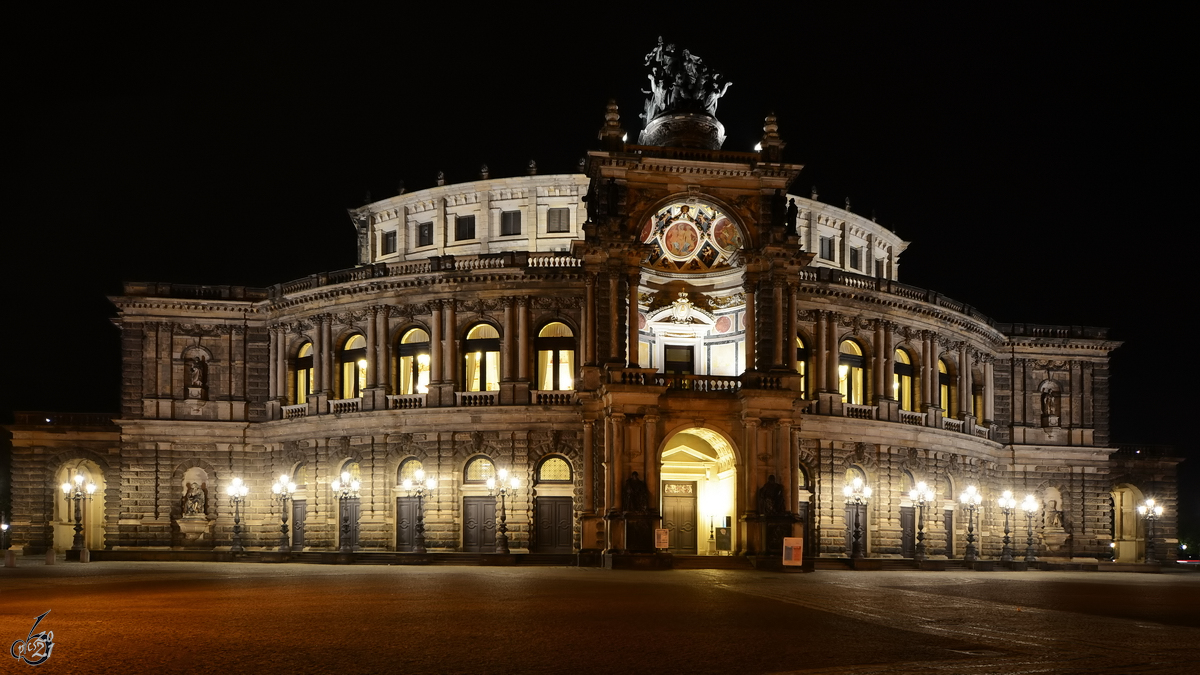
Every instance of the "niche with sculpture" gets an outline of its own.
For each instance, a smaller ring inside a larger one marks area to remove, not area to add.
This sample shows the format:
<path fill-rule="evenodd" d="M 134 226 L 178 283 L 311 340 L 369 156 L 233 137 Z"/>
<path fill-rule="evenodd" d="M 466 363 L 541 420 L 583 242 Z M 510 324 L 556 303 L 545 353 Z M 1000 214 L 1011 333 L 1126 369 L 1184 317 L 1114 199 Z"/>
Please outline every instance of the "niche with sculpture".
<path fill-rule="evenodd" d="M 209 501 L 208 476 L 206 471 L 198 467 L 193 467 L 184 472 L 182 480 L 182 488 L 176 525 L 178 536 L 177 542 L 179 546 L 191 548 L 198 547 L 211 548 L 213 544 L 212 530 L 213 522 L 208 515 Z"/>
<path fill-rule="evenodd" d="M 1060 423 L 1060 386 L 1052 380 L 1044 380 L 1039 387 L 1041 415 L 1041 427 L 1058 427 Z"/>

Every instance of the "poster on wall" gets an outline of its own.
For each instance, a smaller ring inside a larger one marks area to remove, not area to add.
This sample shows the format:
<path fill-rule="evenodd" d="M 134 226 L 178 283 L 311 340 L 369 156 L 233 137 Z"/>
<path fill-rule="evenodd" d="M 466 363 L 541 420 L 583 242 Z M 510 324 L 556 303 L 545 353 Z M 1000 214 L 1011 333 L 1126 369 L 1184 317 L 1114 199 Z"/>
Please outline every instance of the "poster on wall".
<path fill-rule="evenodd" d="M 803 549 L 803 538 L 795 537 L 785 537 L 783 540 L 783 565 L 788 566 L 798 566 L 802 565 Z"/>
<path fill-rule="evenodd" d="M 715 531 L 716 549 L 719 551 L 723 551 L 727 552 L 732 550 L 732 544 L 731 527 L 718 527 Z"/>
<path fill-rule="evenodd" d="M 655 530 L 655 548 L 660 549 L 667 549 L 670 547 L 669 540 L 669 530 L 660 528 Z"/>

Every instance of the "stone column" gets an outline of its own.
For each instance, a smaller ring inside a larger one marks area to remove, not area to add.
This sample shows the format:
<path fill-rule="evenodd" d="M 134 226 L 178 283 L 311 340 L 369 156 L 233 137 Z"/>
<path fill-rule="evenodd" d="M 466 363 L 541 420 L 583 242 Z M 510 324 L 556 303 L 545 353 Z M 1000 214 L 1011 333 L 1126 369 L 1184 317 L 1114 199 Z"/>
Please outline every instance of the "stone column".
<path fill-rule="evenodd" d="M 528 382 L 530 378 L 529 371 L 529 354 L 530 350 L 529 331 L 529 298 L 520 296 L 517 300 L 518 344 L 518 367 L 517 380 Z"/>
<path fill-rule="evenodd" d="M 789 283 L 788 288 L 789 295 L 788 302 L 788 318 L 787 322 L 788 330 L 788 334 L 785 340 L 785 362 L 793 372 L 798 372 L 796 367 L 795 348 L 795 341 L 798 336 L 798 327 L 797 286 Z"/>
<path fill-rule="evenodd" d="M 332 330 L 333 316 L 327 315 L 322 326 L 323 332 L 323 390 L 328 396 L 333 397 L 334 378 L 333 374 L 334 364 L 334 360 Z"/>
<path fill-rule="evenodd" d="M 456 300 L 448 300 L 443 302 L 443 311 L 445 324 L 444 331 L 445 348 L 443 366 L 443 382 L 454 384 L 453 390 L 457 391 L 461 389 L 457 382 L 458 364 L 458 341 L 456 311 Z"/>
<path fill-rule="evenodd" d="M 994 409 L 994 364 L 992 359 L 988 358 L 984 364 L 985 391 L 984 392 L 984 408 L 983 415 L 984 423 L 990 426 L 994 423 L 995 418 Z"/>
<path fill-rule="evenodd" d="M 622 508 L 622 490 L 627 474 L 625 445 L 626 425 L 626 416 L 620 413 L 616 413 L 611 416 L 613 469 L 613 485 L 611 489 L 613 509 L 619 512 Z"/>
<path fill-rule="evenodd" d="M 276 338 L 278 343 L 276 352 L 277 356 L 276 368 L 277 386 L 277 394 L 280 400 L 286 402 L 288 399 L 289 394 L 287 386 L 288 378 L 288 332 L 286 327 L 281 325 L 276 329 Z"/>
<path fill-rule="evenodd" d="M 269 399 L 275 399 L 279 397 L 278 375 L 279 371 L 278 366 L 278 361 L 279 347 L 277 337 L 279 329 L 273 326 L 268 328 L 269 366 L 269 379 L 268 377 L 269 388 L 268 395 Z"/>
<path fill-rule="evenodd" d="M 773 366 L 781 368 L 787 368 L 787 364 L 784 360 L 784 331 L 785 327 L 784 318 L 784 292 L 785 284 L 783 280 L 777 278 L 773 283 L 774 316 L 773 347 Z"/>
<path fill-rule="evenodd" d="M 876 401 L 883 398 L 890 398 L 884 378 L 885 374 L 884 361 L 884 324 L 882 320 L 874 320 L 874 339 L 872 359 L 872 384 Z"/>
<path fill-rule="evenodd" d="M 620 301 L 619 288 L 619 276 L 611 270 L 608 274 L 609 286 L 609 298 L 610 342 L 608 360 L 614 362 L 620 360 L 619 349 L 619 305 Z"/>
<path fill-rule="evenodd" d="M 809 387 L 811 391 L 809 392 L 810 398 L 817 398 L 816 393 L 826 390 L 827 382 L 825 373 L 828 359 L 826 355 L 827 345 L 826 312 L 817 310 L 816 317 L 812 355 L 812 373 L 810 377 Z"/>
<path fill-rule="evenodd" d="M 386 305 L 380 307 L 376 315 L 377 327 L 376 331 L 377 349 L 377 366 L 379 373 L 377 380 L 378 385 L 382 387 L 385 394 L 392 392 L 391 381 L 392 370 L 390 360 L 390 338 L 388 328 L 388 320 L 390 308 Z"/>
<path fill-rule="evenodd" d="M 583 466 L 579 468 L 579 474 L 583 479 L 583 512 L 588 513 L 594 513 L 595 509 L 594 496 L 594 420 L 583 420 Z"/>
<path fill-rule="evenodd" d="M 376 344 L 377 337 L 376 324 L 377 307 L 370 307 L 366 322 L 366 335 L 367 387 L 374 388 L 378 382 Z"/>
<path fill-rule="evenodd" d="M 323 394 L 326 388 L 325 379 L 325 334 L 324 330 L 325 316 L 313 317 L 315 331 L 314 332 L 313 359 L 314 364 L 313 375 L 314 380 L 312 390 L 314 394 Z"/>
<path fill-rule="evenodd" d="M 629 368 L 638 368 L 639 326 L 638 293 L 640 281 L 640 271 L 628 274 L 628 303 L 627 312 L 628 343 L 627 347 L 628 357 L 627 362 Z"/>
<path fill-rule="evenodd" d="M 515 364 L 517 359 L 516 348 L 516 335 L 514 299 L 510 297 L 502 298 L 503 312 L 503 332 L 502 379 L 507 382 L 514 379 Z"/>
<path fill-rule="evenodd" d="M 928 331 L 922 331 L 922 360 L 921 364 L 922 382 L 922 402 L 923 408 L 937 406 L 938 387 L 937 379 L 937 354 L 935 353 L 932 333 Z"/>
<path fill-rule="evenodd" d="M 778 481 L 783 484 L 783 496 L 786 513 L 795 513 L 796 491 L 798 487 L 798 480 L 796 475 L 797 461 L 792 457 L 793 451 L 791 440 L 791 420 L 785 419 L 780 419 L 777 426 L 776 445 L 775 451 Z"/>
<path fill-rule="evenodd" d="M 643 417 L 643 428 L 644 476 L 650 495 L 650 506 L 654 511 L 659 512 L 659 497 L 660 491 L 659 470 L 660 460 L 657 448 L 657 427 L 659 420 L 658 416 L 648 414 Z"/>
<path fill-rule="evenodd" d="M 838 373 L 840 350 L 838 335 L 837 315 L 831 312 L 826 323 L 827 333 L 826 342 L 827 348 L 826 355 L 827 359 L 826 372 L 826 392 L 839 392 L 839 380 Z"/>
<path fill-rule="evenodd" d="M 744 337 L 745 344 L 746 371 L 753 371 L 757 370 L 755 310 L 755 281 L 747 281 L 744 292 L 746 304 L 744 317 L 745 325 Z"/>
<path fill-rule="evenodd" d="M 582 331 L 584 365 L 596 365 L 596 299 L 595 294 L 596 274 L 586 274 L 585 279 L 585 302 Z"/>
<path fill-rule="evenodd" d="M 431 330 L 430 353 L 431 361 L 430 366 L 431 384 L 441 382 L 444 368 L 443 363 L 443 326 L 442 305 L 441 301 L 435 300 L 430 303 L 432 314 L 430 324 Z"/>
<path fill-rule="evenodd" d="M 964 419 L 970 412 L 972 404 L 971 367 L 968 348 L 965 342 L 960 345 L 959 353 L 958 392 L 959 418 Z"/>
<path fill-rule="evenodd" d="M 883 349 L 884 357 L 883 363 L 884 369 L 884 384 L 887 398 L 893 399 L 897 398 L 896 393 L 893 388 L 894 377 L 895 373 L 895 354 L 896 350 L 894 342 L 894 334 L 891 326 L 884 322 L 884 345 Z"/>

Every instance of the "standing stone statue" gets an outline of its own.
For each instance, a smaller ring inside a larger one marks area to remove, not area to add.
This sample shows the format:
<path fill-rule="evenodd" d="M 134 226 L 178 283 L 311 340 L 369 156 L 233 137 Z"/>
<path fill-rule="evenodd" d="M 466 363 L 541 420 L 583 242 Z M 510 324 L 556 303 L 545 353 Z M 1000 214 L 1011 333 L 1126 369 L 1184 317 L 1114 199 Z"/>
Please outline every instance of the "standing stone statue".
<path fill-rule="evenodd" d="M 757 494 L 757 507 L 760 515 L 776 515 L 784 513 L 784 497 L 782 484 L 776 482 L 776 475 L 770 475 L 766 484 L 760 487 Z"/>
<path fill-rule="evenodd" d="M 786 211 L 786 235 L 791 236 L 798 236 L 797 221 L 798 223 L 798 209 L 794 198 L 790 198 L 788 204 Z"/>
<path fill-rule="evenodd" d="M 189 387 L 204 387 L 206 383 L 206 364 L 200 356 L 195 356 L 189 364 Z"/>
<path fill-rule="evenodd" d="M 197 482 L 192 482 L 188 484 L 187 489 L 182 501 L 182 511 L 184 516 L 204 516 L 206 511 L 205 506 L 206 496 L 202 485 Z"/>
<path fill-rule="evenodd" d="M 1062 511 L 1058 509 L 1058 505 L 1056 500 L 1051 500 L 1047 503 L 1045 522 L 1047 528 L 1062 528 Z"/>
<path fill-rule="evenodd" d="M 628 512 L 645 512 L 649 510 L 649 505 L 650 499 L 648 487 L 644 481 L 640 479 L 636 471 L 631 474 L 630 478 L 625 481 L 622 494 L 623 500 L 624 510 Z"/>

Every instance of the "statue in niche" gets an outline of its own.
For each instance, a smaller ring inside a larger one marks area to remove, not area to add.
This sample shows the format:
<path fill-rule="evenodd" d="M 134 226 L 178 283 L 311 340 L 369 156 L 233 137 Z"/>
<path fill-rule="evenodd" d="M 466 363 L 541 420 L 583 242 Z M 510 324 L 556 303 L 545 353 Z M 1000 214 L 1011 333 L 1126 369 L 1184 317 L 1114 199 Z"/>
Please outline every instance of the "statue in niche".
<path fill-rule="evenodd" d="M 768 477 L 767 483 L 760 487 L 757 493 L 757 507 L 760 515 L 776 515 L 784 513 L 784 493 L 782 484 L 776 482 L 776 478 L 773 474 Z"/>
<path fill-rule="evenodd" d="M 1046 507 L 1045 520 L 1045 526 L 1048 528 L 1062 528 L 1062 512 L 1058 507 L 1058 502 L 1055 500 L 1049 500 Z"/>
<path fill-rule="evenodd" d="M 196 356 L 188 363 L 189 375 L 189 387 L 198 388 L 203 388 L 206 384 L 206 364 L 200 356 Z"/>
<path fill-rule="evenodd" d="M 188 483 L 186 492 L 182 499 L 182 512 L 185 517 L 192 516 L 204 516 L 206 512 L 206 504 L 207 498 L 206 489 L 206 485 L 194 481 Z"/>
<path fill-rule="evenodd" d="M 624 484 L 622 493 L 624 510 L 628 512 L 645 512 L 649 510 L 650 497 L 648 488 L 645 482 L 639 478 L 638 472 L 634 471 Z"/>
<path fill-rule="evenodd" d="M 1057 394 L 1051 387 L 1045 387 L 1041 393 L 1041 402 L 1043 415 L 1053 416 L 1057 414 Z"/>

